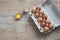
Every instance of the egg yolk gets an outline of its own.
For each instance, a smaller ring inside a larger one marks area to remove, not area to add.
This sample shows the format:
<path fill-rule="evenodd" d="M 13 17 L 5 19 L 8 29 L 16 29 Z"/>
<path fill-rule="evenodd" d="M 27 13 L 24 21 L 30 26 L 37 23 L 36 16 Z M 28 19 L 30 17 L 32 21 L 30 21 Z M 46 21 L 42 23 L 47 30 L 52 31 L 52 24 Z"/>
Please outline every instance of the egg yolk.
<path fill-rule="evenodd" d="M 16 14 L 16 18 L 19 19 L 21 18 L 21 14 Z"/>

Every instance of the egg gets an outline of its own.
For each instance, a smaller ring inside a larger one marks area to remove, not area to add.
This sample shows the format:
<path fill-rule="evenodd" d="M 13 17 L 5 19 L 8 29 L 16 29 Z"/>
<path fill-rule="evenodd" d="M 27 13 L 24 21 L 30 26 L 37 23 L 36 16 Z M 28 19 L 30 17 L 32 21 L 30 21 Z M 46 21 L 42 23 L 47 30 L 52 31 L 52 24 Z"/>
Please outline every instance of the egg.
<path fill-rule="evenodd" d="M 47 15 L 44 14 L 42 17 L 43 19 L 47 19 Z"/>
<path fill-rule="evenodd" d="M 53 29 L 53 24 L 49 24 L 48 26 L 50 30 Z"/>
<path fill-rule="evenodd" d="M 42 14 L 38 14 L 40 15 L 41 18 L 42 16 Z"/>
<path fill-rule="evenodd" d="M 34 15 L 37 19 L 39 17 L 39 13 L 35 13 Z"/>
<path fill-rule="evenodd" d="M 50 24 L 50 20 L 48 18 L 45 22 L 49 24 Z"/>
<path fill-rule="evenodd" d="M 36 13 L 36 8 L 33 8 L 31 12 L 34 13 Z"/>
<path fill-rule="evenodd" d="M 38 16 L 37 21 L 41 23 L 42 22 L 42 18 L 40 16 L 39 18 Z"/>
<path fill-rule="evenodd" d="M 40 10 L 39 13 L 42 18 L 43 13 L 44 14 L 43 10 Z"/>
<path fill-rule="evenodd" d="M 47 23 L 45 21 L 47 20 L 42 18 L 45 23 Z"/>
<path fill-rule="evenodd" d="M 45 12 L 41 9 L 39 12 L 40 16 L 42 17 L 42 16 L 44 13 Z"/>
<path fill-rule="evenodd" d="M 44 29 L 44 32 L 48 32 L 49 30 L 48 26 L 47 28 L 46 26 Z"/>
<path fill-rule="evenodd" d="M 44 14 L 44 11 L 41 9 L 39 13 L 42 14 Z"/>
<path fill-rule="evenodd" d="M 38 6 L 36 6 L 36 10 L 39 10 L 40 12 L 41 8 L 38 4 Z"/>
<path fill-rule="evenodd" d="M 37 13 L 39 13 L 39 10 L 36 10 Z"/>
<path fill-rule="evenodd" d="M 44 27 L 46 26 L 46 23 L 45 22 L 41 22 L 41 26 Z"/>

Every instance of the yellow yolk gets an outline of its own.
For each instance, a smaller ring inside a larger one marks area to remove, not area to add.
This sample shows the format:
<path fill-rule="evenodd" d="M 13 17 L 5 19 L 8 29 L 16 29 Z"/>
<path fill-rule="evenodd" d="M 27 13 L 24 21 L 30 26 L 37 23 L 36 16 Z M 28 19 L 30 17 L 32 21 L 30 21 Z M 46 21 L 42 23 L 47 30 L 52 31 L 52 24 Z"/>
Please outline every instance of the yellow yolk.
<path fill-rule="evenodd" d="M 19 19 L 21 18 L 21 14 L 16 14 L 16 18 Z"/>

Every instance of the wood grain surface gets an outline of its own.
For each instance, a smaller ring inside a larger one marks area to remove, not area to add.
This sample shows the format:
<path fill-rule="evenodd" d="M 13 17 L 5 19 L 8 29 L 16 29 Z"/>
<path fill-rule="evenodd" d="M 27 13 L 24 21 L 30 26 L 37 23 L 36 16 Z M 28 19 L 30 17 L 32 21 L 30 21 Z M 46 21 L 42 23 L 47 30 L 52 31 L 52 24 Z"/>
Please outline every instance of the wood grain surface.
<path fill-rule="evenodd" d="M 15 20 L 15 14 L 18 13 L 22 13 L 22 10 L 27 8 L 30 9 L 34 6 L 35 6 L 40 4 L 40 0 L 0 0 L 0 40 L 60 40 L 60 27 L 59 27 L 50 33 L 46 35 L 45 34 L 41 34 L 38 30 L 36 26 L 28 14 L 23 16 L 20 20 L 16 21 L 18 20 Z M 53 1 L 56 5 L 59 10 L 60 8 L 60 0 L 53 0 Z"/>

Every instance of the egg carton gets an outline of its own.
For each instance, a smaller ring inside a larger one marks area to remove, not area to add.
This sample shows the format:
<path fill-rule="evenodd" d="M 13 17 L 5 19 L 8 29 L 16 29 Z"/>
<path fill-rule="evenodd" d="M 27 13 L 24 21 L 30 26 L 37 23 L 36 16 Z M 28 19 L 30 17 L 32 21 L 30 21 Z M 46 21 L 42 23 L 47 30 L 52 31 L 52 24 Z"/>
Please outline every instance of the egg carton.
<path fill-rule="evenodd" d="M 60 25 L 60 24 L 59 20 L 60 22 L 59 11 L 56 7 L 54 3 L 50 0 L 45 0 L 45 2 L 41 3 L 40 6 L 43 10 L 47 16 L 48 18 L 54 26 L 55 27 L 51 30 L 47 32 L 49 33 L 50 32 Z M 43 33 L 44 31 L 44 30 L 41 26 L 37 21 L 38 20 L 34 17 L 34 13 L 33 15 L 31 11 L 32 10 L 32 8 L 29 13 L 29 14 L 33 20 L 40 32 Z"/>

